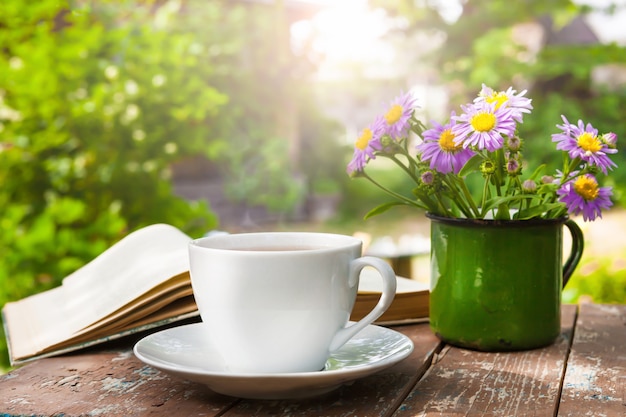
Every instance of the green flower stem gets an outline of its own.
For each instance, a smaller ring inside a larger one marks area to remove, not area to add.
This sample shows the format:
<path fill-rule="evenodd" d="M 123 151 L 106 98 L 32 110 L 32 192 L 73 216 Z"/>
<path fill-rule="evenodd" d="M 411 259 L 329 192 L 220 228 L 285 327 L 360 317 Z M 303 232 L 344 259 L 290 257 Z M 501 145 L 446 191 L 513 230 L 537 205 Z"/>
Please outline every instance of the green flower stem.
<path fill-rule="evenodd" d="M 563 217 L 567 215 L 567 209 L 566 207 L 562 207 L 558 209 L 554 209 L 553 212 L 554 213 L 551 218 L 558 218 Z"/>
<path fill-rule="evenodd" d="M 379 156 L 384 157 L 391 160 L 410 176 L 411 179 L 417 184 L 421 183 L 419 179 L 415 174 L 417 166 L 410 155 L 407 150 L 399 146 L 396 148 L 402 151 L 401 154 L 405 156 L 408 160 L 409 166 L 405 165 L 402 161 L 395 156 L 395 154 L 383 153 L 378 153 Z"/>
<path fill-rule="evenodd" d="M 422 137 L 423 132 L 428 129 L 427 128 L 423 123 L 422 121 L 416 118 L 414 114 L 411 117 L 411 131 L 412 131 L 420 137 Z"/>
<path fill-rule="evenodd" d="M 467 218 L 471 218 L 476 217 L 472 213 L 470 208 L 468 204 L 465 200 L 463 195 L 458 191 L 458 187 L 452 182 L 457 182 L 462 185 L 463 181 L 462 180 L 459 182 L 460 179 L 454 175 L 447 175 L 443 177 L 443 180 L 446 184 L 452 193 L 452 199 L 457 206 L 463 213 Z M 469 199 L 471 202 L 471 195 Z"/>
<path fill-rule="evenodd" d="M 472 218 L 474 217 L 470 210 L 467 206 L 463 200 L 456 199 L 455 202 L 457 207 L 463 214 L 466 218 Z"/>
<path fill-rule="evenodd" d="M 394 155 L 384 155 L 393 161 L 403 169 L 411 178 L 416 184 L 420 184 L 420 179 L 416 176 L 417 169 L 417 165 L 412 157 L 408 152 L 408 150 L 403 148 L 404 152 L 403 153 L 409 163 L 408 167 L 400 160 Z"/>
<path fill-rule="evenodd" d="M 510 179 L 508 183 L 506 194 L 513 196 L 517 195 L 518 190 L 521 194 L 522 184 L 520 180 L 519 176 L 516 175 Z M 528 203 L 530 201 L 527 199 L 519 199 L 519 211 L 523 210 L 524 206 L 524 203 Z"/>
<path fill-rule="evenodd" d="M 520 204 L 520 211 L 524 209 L 526 209 L 530 208 L 532 202 L 532 198 L 526 198 L 521 201 Z"/>
<path fill-rule="evenodd" d="M 567 167 L 567 172 L 564 172 L 564 177 L 561 182 L 561 185 L 565 179 L 565 178 L 569 177 L 569 173 L 573 172 L 580 164 L 582 162 L 581 158 L 577 157 L 578 158 L 573 159 Z"/>
<path fill-rule="evenodd" d="M 393 154 L 383 154 L 381 155 L 391 160 L 404 170 L 418 186 L 421 182 L 420 178 L 416 174 L 418 167 L 414 160 L 405 148 L 399 148 L 403 151 L 402 153 L 407 159 L 409 166 L 406 165 Z M 427 195 L 420 192 L 417 199 L 423 203 L 426 210 L 436 213 L 447 213 L 447 210 L 441 201 L 435 202 Z M 364 173 L 368 179 L 393 197 L 401 201 L 410 202 L 409 204 L 416 206 L 421 207 L 412 200 L 410 200 L 403 196 L 385 188 L 385 187 L 377 183 L 370 177 Z"/>
<path fill-rule="evenodd" d="M 376 186 L 394 198 L 408 205 L 414 206 L 416 207 L 429 209 L 431 208 L 422 206 L 415 201 L 395 192 L 392 191 L 382 185 L 375 180 L 364 171 L 362 171 L 361 174 L 363 176 Z M 425 205 L 427 204 L 423 201 L 422 201 Z"/>
<path fill-rule="evenodd" d="M 435 196 L 437 201 L 439 205 L 440 210 L 437 214 L 444 214 L 445 212 L 445 216 L 452 217 L 454 217 L 452 212 L 448 209 L 447 209 L 445 204 L 440 193 L 436 193 Z M 465 214 L 465 212 L 460 205 L 459 207 Z"/>
<path fill-rule="evenodd" d="M 476 205 L 474 200 L 466 184 L 462 179 L 455 176 L 455 179 L 459 185 L 471 209 L 474 214 L 474 217 L 480 216 L 480 211 Z"/>
<path fill-rule="evenodd" d="M 557 215 L 560 210 L 554 209 L 550 210 L 546 213 L 546 218 L 555 218 L 559 217 Z M 546 203 L 553 203 L 556 201 L 556 197 L 555 195 L 551 195 L 550 197 L 546 199 Z"/>
<path fill-rule="evenodd" d="M 495 152 L 496 165 L 495 176 L 495 183 L 497 196 L 502 196 L 501 185 L 503 182 L 503 170 L 505 163 L 504 154 L 503 149 L 497 149 Z"/>
<path fill-rule="evenodd" d="M 450 215 L 450 213 L 443 201 L 441 200 L 441 196 L 439 193 L 435 193 L 435 201 L 432 200 L 428 194 L 423 193 L 419 191 L 415 191 L 417 198 L 423 202 L 427 206 L 426 208 L 429 212 L 434 213 L 441 215 Z"/>
<path fill-rule="evenodd" d="M 487 201 L 490 197 L 490 193 L 489 184 L 491 180 L 491 175 L 486 175 L 485 178 L 482 195 L 481 210 L 479 217 L 484 219 L 485 213 L 485 209 Z"/>

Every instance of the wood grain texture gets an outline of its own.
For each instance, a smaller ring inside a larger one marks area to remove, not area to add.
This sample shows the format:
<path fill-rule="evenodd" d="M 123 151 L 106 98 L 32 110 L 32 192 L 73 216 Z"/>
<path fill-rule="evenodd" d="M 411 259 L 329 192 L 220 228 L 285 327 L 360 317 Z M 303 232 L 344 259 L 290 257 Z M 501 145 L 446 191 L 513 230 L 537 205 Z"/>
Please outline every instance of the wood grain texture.
<path fill-rule="evenodd" d="M 140 362 L 132 353 L 133 340 L 86 350 L 70 355 L 38 360 L 0 377 L 0 415 L 127 416 L 169 415 L 238 417 L 243 416 L 474 416 L 626 416 L 626 305 L 595 305 L 583 304 L 577 317 L 577 306 L 563 306 L 561 336 L 553 345 L 537 350 L 508 353 L 484 353 L 442 345 L 425 323 L 393 327 L 407 335 L 415 342 L 415 349 L 410 357 L 390 368 L 342 387 L 328 394 L 304 400 L 282 401 L 244 400 L 216 394 L 203 385 L 168 376 Z"/>
<path fill-rule="evenodd" d="M 136 416 L 159 415 L 216 416 L 233 404 L 235 399 L 212 393 L 202 385 L 172 378 L 140 362 L 130 350 L 99 352 L 43 359 L 0 377 L 0 414 L 15 415 L 104 416 Z"/>
<path fill-rule="evenodd" d="M 288 401 L 269 401 L 243 400 L 214 393 L 203 385 L 172 377 L 140 362 L 133 354 L 129 347 L 107 350 L 95 349 L 82 353 L 39 360 L 0 377 L 0 415 L 62 415 L 66 417 L 89 415 L 118 416 L 173 415 L 189 416 L 254 415 L 350 415 L 355 408 L 367 409 L 368 413 L 358 412 L 360 416 L 390 414 L 402 400 L 429 366 L 430 360 L 442 343 L 429 330 L 428 323 L 395 327 L 412 338 L 416 346 L 410 357 L 393 367 L 322 396 L 308 400 Z M 370 408 L 372 402 L 378 405 Z M 233 407 L 233 412 L 226 412 Z"/>
<path fill-rule="evenodd" d="M 394 416 L 542 416 L 553 415 L 558 406 L 560 387 L 575 321 L 576 306 L 564 306 L 561 321 L 562 327 L 561 334 L 554 344 L 546 348 L 527 351 L 502 353 L 485 353 L 447 346 L 438 356 L 427 373 L 399 408 Z"/>
<path fill-rule="evenodd" d="M 361 417 L 374 416 L 388 416 L 396 409 L 413 387 L 418 380 L 426 371 L 435 353 L 440 349 L 442 344 L 430 330 L 428 323 L 412 325 L 400 326 L 394 328 L 411 338 L 416 347 L 410 356 L 393 367 L 347 385 L 325 395 L 304 400 L 290 401 L 271 401 L 243 400 L 223 415 L 227 417 L 250 416 L 313 416 L 317 417 L 328 416 L 357 416 Z"/>
<path fill-rule="evenodd" d="M 576 326 L 573 343 L 563 384 L 562 398 L 558 416 L 617 416 L 621 417 L 626 416 L 626 305 L 611 305 L 581 304 Z"/>

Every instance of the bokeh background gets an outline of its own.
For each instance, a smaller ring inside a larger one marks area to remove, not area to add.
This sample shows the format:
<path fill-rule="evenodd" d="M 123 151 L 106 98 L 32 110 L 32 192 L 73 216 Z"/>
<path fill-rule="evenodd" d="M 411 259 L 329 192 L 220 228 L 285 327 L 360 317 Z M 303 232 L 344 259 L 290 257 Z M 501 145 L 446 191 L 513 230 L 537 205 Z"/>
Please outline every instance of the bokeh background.
<path fill-rule="evenodd" d="M 582 119 L 602 131 L 618 134 L 617 168 L 609 176 L 616 204 L 601 220 L 583 225 L 588 245 L 582 263 L 564 292 L 564 301 L 626 302 L 626 216 L 624 211 L 626 115 L 626 1 L 530 0 L 518 3 L 505 0 L 142 0 L 3 0 L 0 4 L 0 305 L 57 286 L 65 277 L 130 232 L 154 222 L 171 223 L 195 238 L 216 229 L 232 232 L 255 230 L 322 230 L 395 240 L 428 234 L 428 224 L 421 212 L 398 209 L 364 221 L 363 215 L 386 198 L 366 182 L 349 178 L 344 171 L 359 133 L 399 93 L 411 90 L 419 100 L 422 119 L 444 121 L 451 109 L 472 99 L 483 83 L 497 89 L 527 89 L 536 110 L 523 122 L 524 156 L 532 167 L 544 163 L 555 169 L 563 162 L 550 139 L 564 113 L 570 121 Z M 402 174 L 383 164 L 372 167 L 388 183 L 411 190 Z M 0 342 L 0 367 L 8 366 L 4 336 Z"/>

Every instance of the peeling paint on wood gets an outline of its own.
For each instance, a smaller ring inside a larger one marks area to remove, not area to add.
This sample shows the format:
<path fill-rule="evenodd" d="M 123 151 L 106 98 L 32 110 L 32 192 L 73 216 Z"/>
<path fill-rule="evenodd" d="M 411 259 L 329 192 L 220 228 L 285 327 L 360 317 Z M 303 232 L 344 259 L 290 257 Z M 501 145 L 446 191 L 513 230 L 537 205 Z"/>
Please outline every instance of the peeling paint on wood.
<path fill-rule="evenodd" d="M 592 416 L 596 417 L 609 416 L 626 416 L 626 305 L 609 305 L 581 304 L 574 339 L 563 384 L 562 398 L 558 416 Z"/>
<path fill-rule="evenodd" d="M 243 400 L 223 415 L 227 417 L 260 416 L 313 416 L 317 417 L 330 416 L 360 417 L 389 415 L 396 409 L 398 405 L 427 369 L 436 351 L 440 350 L 441 343 L 428 328 L 427 324 L 404 326 L 397 328 L 413 340 L 415 349 L 407 359 L 388 369 L 340 388 L 321 397 L 315 397 L 310 399 L 287 401 L 261 401 Z"/>
<path fill-rule="evenodd" d="M 140 362 L 132 353 L 133 340 L 58 357 L 42 359 L 0 376 L 0 415 L 109 416 L 159 416 L 164 415 L 237 417 L 242 416 L 426 416 L 611 416 L 626 416 L 626 306 L 582 305 L 577 317 L 577 306 L 563 306 L 561 338 L 547 348 L 511 353 L 485 353 L 445 346 L 433 335 L 426 323 L 395 327 L 415 341 L 415 350 L 410 357 L 390 368 L 316 398 L 290 401 L 262 401 L 244 400 L 216 394 L 203 385 L 172 377 Z"/>
<path fill-rule="evenodd" d="M 212 393 L 202 385 L 195 384 L 173 378 L 145 365 L 135 358 L 130 349 L 126 348 L 122 351 L 85 353 L 44 359 L 17 369 L 0 378 L 0 415 L 62 415 L 66 417 L 75 416 L 131 416 L 156 415 L 199 415 L 210 416 L 219 415 L 235 403 L 236 399 Z"/>
<path fill-rule="evenodd" d="M 496 353 L 479 352 L 447 346 L 438 356 L 437 361 L 417 385 L 394 415 L 395 417 L 410 416 L 552 416 L 559 402 L 559 391 L 574 324 L 576 310 L 575 306 L 567 306 L 563 309 L 561 335 L 555 343 L 547 348 L 520 352 Z"/>
<path fill-rule="evenodd" d="M 141 362 L 135 358 L 128 346 L 121 351 L 80 353 L 61 357 L 43 359 L 0 377 L 0 414 L 84 416 L 140 416 L 147 415 L 224 416 L 281 414 L 280 409 L 290 410 L 288 414 L 333 415 L 353 415 L 364 416 L 391 413 L 427 368 L 431 358 L 441 343 L 430 331 L 426 323 L 409 326 L 402 326 L 403 331 L 415 342 L 416 348 L 409 359 L 385 371 L 341 388 L 327 396 L 301 401 L 247 401 L 212 393 L 206 386 L 171 377 Z M 323 406 L 321 400 L 327 401 Z"/>

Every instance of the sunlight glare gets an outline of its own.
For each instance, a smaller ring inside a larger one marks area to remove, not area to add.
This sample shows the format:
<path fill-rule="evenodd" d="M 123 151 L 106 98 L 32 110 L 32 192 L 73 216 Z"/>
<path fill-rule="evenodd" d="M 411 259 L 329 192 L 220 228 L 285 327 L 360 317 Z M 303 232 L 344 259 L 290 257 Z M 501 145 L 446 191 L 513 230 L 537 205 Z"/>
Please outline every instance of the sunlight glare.
<path fill-rule="evenodd" d="M 298 22 L 292 29 L 292 36 L 301 38 L 305 37 L 312 39 L 311 47 L 327 61 L 362 62 L 375 62 L 379 65 L 385 62 L 390 62 L 393 58 L 393 51 L 381 39 L 389 27 L 386 14 L 383 10 L 372 10 L 368 8 L 366 0 L 347 0 L 332 3 L 318 13 L 308 22 Z"/>

